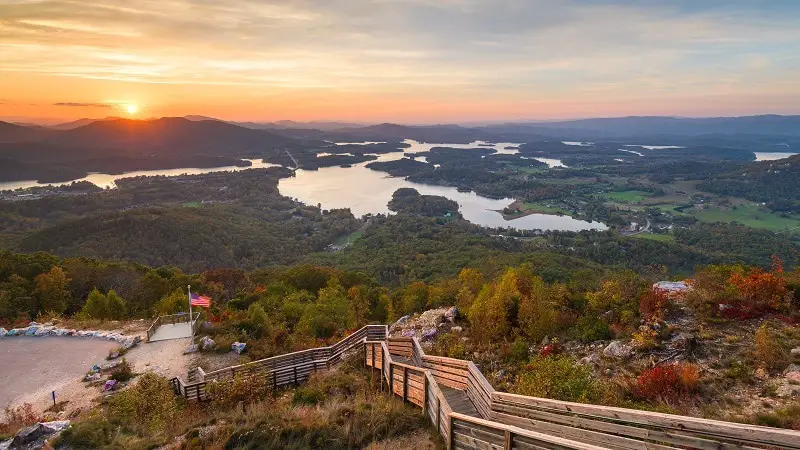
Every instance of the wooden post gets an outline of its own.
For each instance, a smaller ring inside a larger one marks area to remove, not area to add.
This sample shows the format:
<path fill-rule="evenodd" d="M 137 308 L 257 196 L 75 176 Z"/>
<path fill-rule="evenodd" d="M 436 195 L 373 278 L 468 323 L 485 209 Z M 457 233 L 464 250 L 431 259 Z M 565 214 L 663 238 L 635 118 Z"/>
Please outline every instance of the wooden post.
<path fill-rule="evenodd" d="M 423 376 L 423 400 L 422 409 L 423 416 L 424 418 L 427 414 L 427 402 L 428 386 L 427 377 L 424 373 Z"/>
<path fill-rule="evenodd" d="M 293 366 L 294 380 L 295 387 L 296 386 L 298 386 L 299 382 L 298 384 L 297 366 Z"/>
<path fill-rule="evenodd" d="M 407 401 L 408 383 L 408 368 L 404 366 L 403 369 L 403 402 Z"/>
<path fill-rule="evenodd" d="M 372 367 L 374 370 L 375 366 L 375 344 L 371 344 L 371 349 L 372 363 Z"/>
<path fill-rule="evenodd" d="M 388 383 L 389 381 L 389 391 L 392 396 L 394 395 L 393 386 L 393 365 L 390 360 L 388 368 L 389 376 L 389 378 Z"/>
<path fill-rule="evenodd" d="M 448 414 L 449 422 L 449 431 L 448 435 L 447 446 L 448 450 L 452 450 L 453 449 L 453 445 L 454 425 L 453 427 L 454 420 L 452 414 Z"/>
<path fill-rule="evenodd" d="M 504 449 L 507 450 L 511 450 L 512 448 L 512 435 L 511 431 L 507 429 L 505 432 L 505 444 Z"/>
<path fill-rule="evenodd" d="M 273 385 L 273 390 L 274 392 L 277 388 L 277 382 L 276 371 L 274 370 L 272 371 Z"/>
<path fill-rule="evenodd" d="M 441 436 L 441 399 L 437 394 L 436 398 L 437 402 L 436 413 L 436 424 L 437 434 Z"/>

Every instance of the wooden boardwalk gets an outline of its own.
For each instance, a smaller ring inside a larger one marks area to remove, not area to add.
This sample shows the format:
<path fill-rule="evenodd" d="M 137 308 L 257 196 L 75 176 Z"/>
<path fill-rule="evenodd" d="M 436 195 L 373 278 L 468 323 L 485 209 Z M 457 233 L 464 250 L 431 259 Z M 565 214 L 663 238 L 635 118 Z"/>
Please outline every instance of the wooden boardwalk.
<path fill-rule="evenodd" d="M 404 401 L 419 407 L 451 450 L 488 449 L 492 450 L 565 449 L 590 450 L 608 449 L 631 450 L 800 450 L 800 432 L 796 431 L 629 409 L 569 402 L 497 392 L 472 361 L 426 355 L 416 338 L 389 338 L 386 326 L 369 325 L 331 346 L 305 350 L 206 373 L 199 367 L 191 371 L 187 383 L 177 377 L 171 380 L 175 392 L 190 400 L 207 400 L 206 387 L 208 383 L 226 382 L 239 375 L 266 377 L 275 389 L 304 382 L 313 371 L 333 368 L 350 352 L 362 352 L 366 366 L 379 371 L 382 384 Z"/>

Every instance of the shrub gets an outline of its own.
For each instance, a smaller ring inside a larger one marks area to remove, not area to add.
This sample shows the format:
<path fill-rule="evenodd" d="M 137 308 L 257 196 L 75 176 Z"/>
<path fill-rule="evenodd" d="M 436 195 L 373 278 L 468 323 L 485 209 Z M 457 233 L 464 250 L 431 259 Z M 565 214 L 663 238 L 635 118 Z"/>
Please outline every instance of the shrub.
<path fill-rule="evenodd" d="M 632 335 L 632 343 L 635 348 L 640 351 L 645 351 L 653 349 L 658 346 L 658 333 L 648 325 L 644 325 Z"/>
<path fill-rule="evenodd" d="M 779 409 L 772 413 L 760 413 L 756 415 L 755 422 L 759 425 L 781 428 L 800 430 L 800 403 L 797 403 L 784 408 Z"/>
<path fill-rule="evenodd" d="M 251 374 L 245 374 L 241 373 L 237 374 L 230 380 L 223 380 L 212 382 L 207 384 L 207 390 L 212 403 L 216 408 L 229 409 L 236 406 L 241 403 L 244 407 L 269 397 L 271 390 L 271 378 L 262 372 L 256 372 Z"/>
<path fill-rule="evenodd" d="M 766 324 L 762 324 L 755 333 L 755 343 L 754 354 L 757 360 L 761 362 L 769 371 L 774 371 L 781 370 L 787 366 L 789 362 L 789 356 L 777 340 Z"/>
<path fill-rule="evenodd" d="M 688 364 L 669 364 L 655 367 L 644 371 L 636 380 L 634 394 L 643 399 L 653 401 L 662 401 L 666 403 L 672 403 L 684 399 L 696 390 L 699 382 L 699 371 L 696 365 Z"/>
<path fill-rule="evenodd" d="M 458 335 L 449 333 L 439 335 L 434 345 L 433 352 L 434 354 L 458 359 L 463 359 L 466 353 L 463 343 Z"/>
<path fill-rule="evenodd" d="M 178 411 L 177 401 L 169 382 L 166 378 L 156 374 L 149 372 L 141 376 L 136 384 L 128 389 L 122 391 L 110 400 L 110 414 L 116 419 L 123 422 L 128 426 L 151 432 L 163 432 L 167 426 L 171 424 Z"/>
<path fill-rule="evenodd" d="M 120 364 L 115 368 L 113 370 L 110 376 L 110 379 L 115 380 L 119 382 L 126 382 L 133 378 L 134 374 L 132 367 L 124 357 Z"/>
<path fill-rule="evenodd" d="M 641 317 L 646 320 L 659 320 L 663 319 L 666 306 L 668 305 L 669 299 L 668 294 L 666 291 L 659 289 L 653 289 L 644 293 L 639 300 L 639 306 Z"/>
<path fill-rule="evenodd" d="M 532 359 L 520 376 L 515 389 L 515 393 L 532 396 L 550 398 L 567 401 L 578 401 L 582 402 L 589 401 L 596 395 L 596 386 L 590 369 L 584 366 L 578 365 L 569 357 L 565 355 L 553 355 L 545 357 L 537 357 Z"/>
<path fill-rule="evenodd" d="M 597 316 L 590 313 L 579 318 L 572 329 L 572 333 L 575 338 L 583 342 L 591 342 L 601 340 L 606 340 L 611 338 L 612 334 L 608 324 Z"/>
<path fill-rule="evenodd" d="M 511 360 L 521 363 L 529 359 L 529 347 L 527 343 L 523 338 L 517 337 L 511 344 L 509 347 L 509 355 Z"/>
<path fill-rule="evenodd" d="M 41 419 L 30 403 L 25 403 L 16 407 L 8 406 L 4 409 L 4 422 L 0 422 L 0 434 L 13 434 L 18 430 L 36 423 L 40 421 Z"/>
<path fill-rule="evenodd" d="M 752 371 L 749 366 L 740 361 L 733 361 L 730 365 L 725 372 L 725 377 L 730 378 L 736 380 L 749 381 L 752 376 Z"/>

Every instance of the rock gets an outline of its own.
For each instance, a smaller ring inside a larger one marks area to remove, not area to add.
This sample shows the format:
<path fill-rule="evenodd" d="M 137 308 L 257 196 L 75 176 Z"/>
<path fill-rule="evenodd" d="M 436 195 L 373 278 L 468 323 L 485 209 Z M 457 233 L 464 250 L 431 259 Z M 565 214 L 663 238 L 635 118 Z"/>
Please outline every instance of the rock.
<path fill-rule="evenodd" d="M 617 340 L 618 341 L 613 341 L 605 347 L 603 351 L 603 355 L 607 357 L 620 359 L 629 357 L 632 352 L 632 347 L 629 345 L 624 343 L 623 341 Z"/>
<path fill-rule="evenodd" d="M 455 333 L 461 333 L 463 330 L 464 329 L 460 326 L 453 326 L 450 330 Z"/>
<path fill-rule="evenodd" d="M 438 333 L 438 328 L 432 328 L 424 330 L 423 329 L 422 336 L 422 340 L 429 340 L 435 337 Z"/>
<path fill-rule="evenodd" d="M 119 358 L 121 356 L 119 352 L 117 351 L 113 351 L 111 352 L 110 352 L 107 358 L 107 359 L 112 360 Z"/>
<path fill-rule="evenodd" d="M 580 363 L 584 365 L 596 366 L 599 364 L 600 360 L 599 354 L 595 353 L 591 353 L 593 354 L 588 355 L 580 360 Z"/>
<path fill-rule="evenodd" d="M 192 343 L 184 350 L 183 354 L 190 354 L 195 353 L 199 351 L 199 346 L 196 344 Z"/>
<path fill-rule="evenodd" d="M 457 308 L 454 306 L 450 308 L 444 313 L 445 320 L 446 319 L 451 322 L 454 322 L 458 315 L 459 314 Z"/>
<path fill-rule="evenodd" d="M 406 337 L 413 337 L 415 334 L 413 330 L 411 329 L 407 329 L 409 330 L 404 330 L 401 332 L 401 336 Z"/>
<path fill-rule="evenodd" d="M 775 396 L 782 398 L 795 398 L 800 397 L 800 385 L 794 384 L 784 381 L 777 386 L 775 390 Z"/>
<path fill-rule="evenodd" d="M 70 421 L 55 421 L 51 422 L 41 422 L 21 430 L 15 435 L 10 444 L 9 449 L 39 449 L 44 447 L 46 441 L 57 436 L 70 425 Z"/>
<path fill-rule="evenodd" d="M 791 350 L 790 353 L 793 357 L 800 357 L 800 347 L 798 347 Z M 2 336 L 2 329 L 0 329 L 0 336 Z"/>
<path fill-rule="evenodd" d="M 202 350 L 210 350 L 216 347 L 216 344 L 214 340 L 207 336 L 204 336 L 200 341 L 200 345 Z"/>
<path fill-rule="evenodd" d="M 494 376 L 497 380 L 501 380 L 505 377 L 506 373 L 506 371 L 505 369 L 501 369 L 496 372 L 495 372 Z"/>
<path fill-rule="evenodd" d="M 389 332 L 391 332 L 397 328 L 403 325 L 409 320 L 411 316 L 409 315 L 405 315 L 407 316 L 404 316 L 399 319 L 389 327 Z"/>
<path fill-rule="evenodd" d="M 5 337 L 8 332 L 5 328 L 1 327 L 0 328 L 0 338 Z"/>
<path fill-rule="evenodd" d="M 613 373 L 613 372 L 610 368 L 606 368 L 604 372 L 606 376 L 610 377 Z"/>

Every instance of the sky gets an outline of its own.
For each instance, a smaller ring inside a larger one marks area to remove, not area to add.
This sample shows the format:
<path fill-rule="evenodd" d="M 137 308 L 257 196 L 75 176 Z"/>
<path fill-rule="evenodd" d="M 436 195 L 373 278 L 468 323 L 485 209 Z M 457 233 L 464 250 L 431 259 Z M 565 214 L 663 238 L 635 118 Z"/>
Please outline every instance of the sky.
<path fill-rule="evenodd" d="M 0 119 L 64 121 L 83 117 L 153 117 L 197 114 L 232 120 L 342 120 L 368 122 L 437 123 L 606 117 L 634 115 L 727 116 L 769 113 L 800 115 L 800 0 L 785 0 L 341 0 L 0 0 Z"/>

